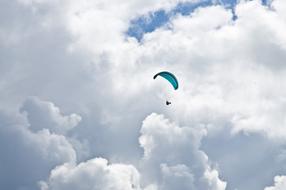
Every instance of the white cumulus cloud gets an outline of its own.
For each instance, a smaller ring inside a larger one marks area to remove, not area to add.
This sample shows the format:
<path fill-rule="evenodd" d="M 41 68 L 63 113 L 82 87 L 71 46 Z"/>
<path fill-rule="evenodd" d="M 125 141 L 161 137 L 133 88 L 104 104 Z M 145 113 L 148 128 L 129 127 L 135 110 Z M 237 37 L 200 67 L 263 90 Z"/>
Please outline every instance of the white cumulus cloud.
<path fill-rule="evenodd" d="M 204 128 L 197 128 L 193 126 L 187 127 L 181 127 L 167 119 L 164 116 L 153 113 L 146 118 L 143 122 L 140 139 L 139 140 L 141 145 L 144 149 L 143 170 L 147 169 L 144 174 L 148 181 L 158 183 L 159 189 L 171 189 L 169 190 L 178 189 L 203 189 L 222 190 L 226 188 L 226 183 L 220 179 L 216 170 L 211 168 L 210 163 L 207 156 L 200 148 L 201 139 L 207 134 Z"/>
<path fill-rule="evenodd" d="M 0 187 L 7 189 L 35 189 L 37 181 L 44 179 L 49 175 L 50 169 L 60 164 L 68 162 L 69 163 L 76 163 L 76 152 L 72 145 L 65 136 L 59 134 L 51 133 L 48 129 L 44 128 L 40 130 L 34 131 L 29 129 L 30 122 L 29 118 L 24 115 L 19 113 L 13 114 L 1 111 L 0 116 L 1 121 L 0 128 L 0 146 L 1 156 L 0 161 L 1 165 L 0 176 Z M 43 112 L 41 114 L 49 116 L 49 112 Z M 43 121 L 49 123 L 48 119 Z"/>
<path fill-rule="evenodd" d="M 48 183 L 42 182 L 40 184 L 42 190 L 75 190 L 79 189 L 86 190 L 92 189 L 97 190 L 140 190 L 140 183 L 139 185 L 140 176 L 138 172 L 134 167 L 130 165 L 118 164 L 108 164 L 108 160 L 101 158 L 95 158 L 75 166 L 71 164 L 66 164 L 59 166 L 52 170 L 49 178 Z"/>
<path fill-rule="evenodd" d="M 34 131 L 37 131 L 43 129 L 47 129 L 55 133 L 62 134 L 63 134 L 78 125 L 82 118 L 78 115 L 73 113 L 73 114 L 66 116 L 62 115 L 62 113 L 60 113 L 60 109 L 53 104 L 53 103 L 45 101 L 42 101 L 35 97 L 31 97 L 26 100 L 23 105 L 21 109 L 21 111 L 27 114 L 28 119 L 30 124 L 30 128 Z"/>
<path fill-rule="evenodd" d="M 276 176 L 274 179 L 275 184 L 273 185 L 275 186 L 267 187 L 263 190 L 282 190 L 286 188 L 286 177 L 284 176 Z"/>

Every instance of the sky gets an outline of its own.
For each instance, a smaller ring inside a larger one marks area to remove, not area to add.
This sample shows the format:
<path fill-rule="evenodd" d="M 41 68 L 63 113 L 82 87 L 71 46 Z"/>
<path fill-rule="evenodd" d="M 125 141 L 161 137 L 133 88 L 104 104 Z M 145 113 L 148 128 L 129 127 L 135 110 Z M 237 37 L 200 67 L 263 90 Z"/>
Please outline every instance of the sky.
<path fill-rule="evenodd" d="M 286 89 L 286 0 L 240 0 L 132 0 L 1 0 L 0 5 L 0 189 L 20 190 L 151 190 L 286 190 Z M 174 90 L 170 84 L 162 78 L 153 79 L 154 74 L 164 70 L 174 73 L 179 81 L 179 90 Z M 166 99 L 172 102 L 168 107 L 165 103 Z"/>

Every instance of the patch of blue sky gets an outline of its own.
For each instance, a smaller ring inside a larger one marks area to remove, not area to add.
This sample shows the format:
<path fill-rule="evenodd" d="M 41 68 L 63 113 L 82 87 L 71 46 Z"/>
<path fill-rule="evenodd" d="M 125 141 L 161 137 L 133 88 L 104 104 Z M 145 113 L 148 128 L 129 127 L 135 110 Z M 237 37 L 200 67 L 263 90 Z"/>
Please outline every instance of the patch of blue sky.
<path fill-rule="evenodd" d="M 135 19 L 131 21 L 130 26 L 127 32 L 128 37 L 129 36 L 134 37 L 139 41 L 141 40 L 145 32 L 146 33 L 151 32 L 155 30 L 157 28 L 169 22 L 170 18 L 177 13 L 180 13 L 184 15 L 187 15 L 194 11 L 196 8 L 204 6 L 208 6 L 212 4 L 211 0 L 205 0 L 195 3 L 179 3 L 175 8 L 168 12 L 164 10 L 160 10 L 153 12 L 148 15 L 144 15 Z"/>
<path fill-rule="evenodd" d="M 268 6 L 270 6 L 272 1 L 274 0 L 261 0 L 263 5 Z"/>
<path fill-rule="evenodd" d="M 134 37 L 140 42 L 145 33 L 147 33 L 151 32 L 169 22 L 170 19 L 173 15 L 178 14 L 187 15 L 191 14 L 194 10 L 200 7 L 204 7 L 218 4 L 223 6 L 228 9 L 231 9 L 233 14 L 233 20 L 234 20 L 238 19 L 235 13 L 235 7 L 239 0 L 201 0 L 201 1 L 193 3 L 189 2 L 185 3 L 180 3 L 173 9 L 167 12 L 164 10 L 159 10 L 151 13 L 147 15 L 143 15 L 131 21 L 130 26 L 127 32 L 128 37 L 129 36 Z M 262 4 L 267 5 L 269 5 L 270 0 L 261 0 Z"/>
<path fill-rule="evenodd" d="M 157 28 L 163 25 L 169 21 L 170 17 L 166 11 L 164 10 L 158 10 L 158 11 L 148 14 L 150 15 L 145 15 L 135 19 L 131 21 L 131 24 L 127 32 L 127 35 L 130 36 L 134 37 L 138 40 L 140 41 L 145 33 L 151 32 L 155 30 Z"/>

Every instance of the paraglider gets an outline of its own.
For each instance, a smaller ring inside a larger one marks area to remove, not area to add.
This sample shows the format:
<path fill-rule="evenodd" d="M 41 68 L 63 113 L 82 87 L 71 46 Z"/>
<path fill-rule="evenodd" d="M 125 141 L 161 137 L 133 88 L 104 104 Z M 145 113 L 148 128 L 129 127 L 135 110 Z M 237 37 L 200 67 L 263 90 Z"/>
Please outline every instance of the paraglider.
<path fill-rule="evenodd" d="M 174 90 L 177 90 L 179 88 L 179 84 L 177 79 L 174 74 L 171 73 L 167 71 L 163 71 L 161 72 L 160 72 L 155 75 L 154 75 L 153 79 L 156 79 L 158 75 L 159 76 L 160 76 L 164 78 L 173 86 Z M 167 99 L 166 101 L 166 105 L 170 105 L 171 103 L 171 101 L 170 103 Z"/>
<path fill-rule="evenodd" d="M 172 103 L 167 100 L 166 103 L 166 105 L 168 105 Z"/>

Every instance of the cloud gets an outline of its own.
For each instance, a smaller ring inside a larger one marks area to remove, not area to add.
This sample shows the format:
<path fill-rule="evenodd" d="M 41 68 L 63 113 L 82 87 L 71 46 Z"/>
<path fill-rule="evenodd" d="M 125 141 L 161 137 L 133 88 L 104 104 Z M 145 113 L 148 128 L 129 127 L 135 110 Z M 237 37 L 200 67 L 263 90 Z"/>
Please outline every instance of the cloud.
<path fill-rule="evenodd" d="M 72 163 L 76 162 L 76 153 L 73 147 L 66 137 L 62 135 L 50 132 L 46 127 L 33 132 L 29 127 L 30 123 L 29 118 L 26 118 L 24 114 L 12 114 L 1 111 L 0 116 L 1 123 L 0 128 L 0 148 L 1 156 L 0 161 L 1 165 L 0 176 L 0 187 L 7 189 L 36 189 L 36 184 L 38 180 L 45 179 L 48 175 L 50 170 L 54 167 L 65 162 Z M 42 112 L 44 118 L 45 113 L 47 116 L 46 120 L 41 120 L 44 122 L 50 123 L 48 109 L 47 112 Z"/>
<path fill-rule="evenodd" d="M 139 139 L 140 145 L 144 148 L 143 169 L 145 171 L 143 176 L 147 178 L 148 181 L 158 183 L 159 189 L 205 189 L 222 190 L 226 188 L 226 183 L 219 179 L 218 173 L 216 169 L 212 168 L 205 153 L 199 149 L 201 140 L 206 134 L 205 130 L 201 128 L 187 127 L 181 127 L 171 122 L 162 115 L 160 115 L 153 113 L 144 120 L 141 130 L 141 135 Z"/>
<path fill-rule="evenodd" d="M 54 105 L 53 103 L 49 102 L 42 101 L 35 97 L 31 97 L 25 101 L 21 109 L 21 111 L 27 114 L 28 119 L 30 123 L 30 129 L 34 131 L 38 131 L 42 129 L 49 129 L 49 131 L 59 134 L 63 134 L 70 130 L 76 126 L 78 125 L 81 120 L 80 116 L 74 113 L 68 116 L 63 116 L 60 112 L 59 108 Z"/>
<path fill-rule="evenodd" d="M 194 181 L 195 181 L 194 177 L 192 173 L 188 167 L 184 165 L 180 165 L 172 166 L 170 167 L 165 164 L 162 164 L 161 166 L 161 170 L 163 181 L 163 185 L 162 183 L 161 189 L 175 189 L 179 187 L 183 189 L 195 189 Z"/>
<path fill-rule="evenodd" d="M 223 180 L 227 182 L 227 189 L 263 189 L 273 183 L 273 177 L 278 174 L 284 173 L 285 169 L 283 166 L 285 159 L 285 151 L 284 144 L 276 143 L 262 135 L 258 133 L 249 133 L 241 132 L 235 135 L 231 133 L 231 127 L 226 127 L 224 128 L 208 131 L 208 136 L 202 140 L 201 148 L 208 156 L 209 160 L 213 161 L 219 169 L 219 174 Z M 255 174 L 256 179 L 260 181 L 260 184 L 255 181 L 251 180 Z"/>
<path fill-rule="evenodd" d="M 95 158 L 75 166 L 70 164 L 66 164 L 59 166 L 53 170 L 51 172 L 48 183 L 41 182 L 41 190 L 51 190 L 80 189 L 85 190 L 89 189 L 100 190 L 112 190 L 110 189 L 123 190 L 140 189 L 139 179 L 140 177 L 138 171 L 134 167 L 130 165 L 118 164 L 108 164 L 108 160 L 101 158 Z"/>
<path fill-rule="evenodd" d="M 271 187 L 267 187 L 263 190 L 281 190 L 286 188 L 286 185 L 285 176 L 277 176 L 274 178 L 275 184 L 275 185 Z"/>
<path fill-rule="evenodd" d="M 102 158 L 95 158 L 86 162 L 82 162 L 77 165 L 71 164 L 66 164 L 59 166 L 52 170 L 48 182 L 40 182 L 42 190 L 73 189 L 89 189 L 93 188 L 98 189 L 141 189 L 145 187 L 144 189 L 168 189 L 187 188 L 198 189 L 203 188 L 217 190 L 222 190 L 226 188 L 226 183 L 220 180 L 218 175 L 218 171 L 210 166 L 206 155 L 199 148 L 200 141 L 205 132 L 204 130 L 190 128 L 186 127 L 181 128 L 172 123 L 162 115 L 153 113 L 144 120 L 141 131 L 142 134 L 139 140 L 141 145 L 144 149 L 144 155 L 138 169 L 134 165 L 118 164 L 107 164 L 107 160 Z M 189 156 L 184 156 L 187 151 Z"/>

